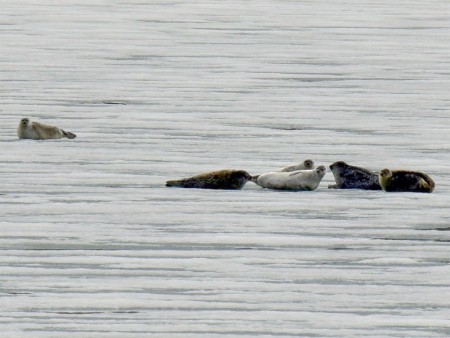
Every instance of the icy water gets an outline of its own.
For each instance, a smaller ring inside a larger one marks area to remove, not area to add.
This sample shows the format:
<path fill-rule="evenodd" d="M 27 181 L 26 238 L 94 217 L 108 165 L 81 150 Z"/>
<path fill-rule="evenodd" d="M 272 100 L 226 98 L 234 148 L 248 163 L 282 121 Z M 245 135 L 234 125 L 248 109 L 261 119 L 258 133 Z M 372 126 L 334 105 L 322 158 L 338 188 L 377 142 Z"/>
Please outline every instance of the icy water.
<path fill-rule="evenodd" d="M 22 1 L 2 0 L 0 15 L 0 150 L 0 337 L 19 337 L 450 337 L 450 44 L 450 4 L 447 0 L 241 1 Z M 329 169 L 318 189 L 312 192 L 279 192 L 262 189 L 250 182 L 240 191 L 217 191 L 165 188 L 164 181 L 224 168 L 245 169 L 255 175 L 309 158 L 326 166 L 338 160 L 376 170 L 386 167 L 418 170 L 428 173 L 437 182 L 434 194 L 424 194 L 331 190 L 326 187 L 335 181 Z M 16 128 L 21 117 L 59 126 L 79 135 L 75 140 L 35 141 L 17 139 Z"/>

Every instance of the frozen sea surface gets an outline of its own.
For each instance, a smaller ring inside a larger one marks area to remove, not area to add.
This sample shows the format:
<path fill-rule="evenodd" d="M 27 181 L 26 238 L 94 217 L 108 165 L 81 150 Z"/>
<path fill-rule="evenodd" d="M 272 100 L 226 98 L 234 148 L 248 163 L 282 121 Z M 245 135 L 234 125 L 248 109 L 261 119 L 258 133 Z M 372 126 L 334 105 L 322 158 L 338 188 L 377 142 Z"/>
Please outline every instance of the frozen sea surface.
<path fill-rule="evenodd" d="M 0 15 L 0 153 L 0 337 L 362 337 L 450 337 L 450 44 L 450 4 L 447 0 L 237 1 L 49 1 L 2 0 Z M 342 191 L 326 189 L 334 180 L 329 170 L 316 192 L 276 192 L 262 189 L 250 182 L 240 191 L 189 190 L 163 187 L 166 180 L 224 168 L 246 169 L 253 175 L 309 158 L 327 166 L 338 159 L 375 170 L 387 167 L 427 171 L 438 185 L 434 194 L 389 194 L 378 191 Z M 22 116 L 61 127 L 79 135 L 75 140 L 39 141 L 18 140 L 14 130 Z"/>

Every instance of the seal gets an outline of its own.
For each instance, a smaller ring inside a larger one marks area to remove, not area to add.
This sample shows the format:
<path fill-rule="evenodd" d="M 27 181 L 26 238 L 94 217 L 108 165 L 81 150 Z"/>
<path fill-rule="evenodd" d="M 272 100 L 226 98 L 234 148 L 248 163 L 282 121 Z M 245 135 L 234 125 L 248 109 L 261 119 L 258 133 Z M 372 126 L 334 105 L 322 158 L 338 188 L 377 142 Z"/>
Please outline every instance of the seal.
<path fill-rule="evenodd" d="M 387 192 L 413 192 L 430 193 L 435 189 L 435 184 L 431 177 L 421 172 L 404 170 L 392 170 L 385 168 L 380 173 L 379 178 L 379 182 L 383 190 Z"/>
<path fill-rule="evenodd" d="M 307 170 L 314 169 L 314 161 L 310 159 L 308 159 L 300 163 L 288 166 L 272 171 L 275 172 L 291 172 L 299 170 Z M 251 177 L 253 178 L 251 179 L 257 179 L 259 175 L 255 175 Z"/>
<path fill-rule="evenodd" d="M 178 180 L 170 180 L 166 182 L 166 187 L 198 188 L 203 189 L 213 189 L 236 190 L 242 189 L 247 182 L 251 180 L 252 176 L 245 170 L 236 170 L 226 169 L 217 171 L 209 172 Z"/>
<path fill-rule="evenodd" d="M 308 159 L 298 164 L 291 165 L 274 171 L 283 172 L 291 172 L 301 170 L 307 170 L 314 169 L 314 161 L 310 159 Z"/>
<path fill-rule="evenodd" d="M 337 189 L 352 189 L 375 190 L 382 190 L 379 181 L 379 174 L 361 167 L 353 166 L 348 164 L 343 161 L 337 161 L 329 166 L 333 174 L 336 184 L 327 186 L 328 188 Z"/>
<path fill-rule="evenodd" d="M 271 172 L 259 175 L 252 178 L 252 181 L 263 188 L 279 190 L 284 190 L 297 191 L 306 190 L 311 191 L 316 189 L 326 172 L 325 166 L 321 165 L 314 169 L 310 170 L 301 170 L 290 172 Z"/>
<path fill-rule="evenodd" d="M 75 139 L 76 135 L 54 126 L 49 125 L 37 122 L 32 122 L 27 118 L 22 118 L 17 129 L 17 134 L 20 139 L 47 140 L 45 139 L 58 139 L 62 138 Z"/>

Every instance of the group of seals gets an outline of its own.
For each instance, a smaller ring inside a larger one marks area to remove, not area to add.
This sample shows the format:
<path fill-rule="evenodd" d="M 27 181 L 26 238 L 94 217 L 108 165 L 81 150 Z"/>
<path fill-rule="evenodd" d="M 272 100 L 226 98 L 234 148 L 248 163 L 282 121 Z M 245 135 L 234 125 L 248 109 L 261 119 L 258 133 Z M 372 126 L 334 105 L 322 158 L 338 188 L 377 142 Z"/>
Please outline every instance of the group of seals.
<path fill-rule="evenodd" d="M 415 192 L 430 193 L 434 190 L 435 184 L 433 180 L 426 174 L 416 171 L 383 169 L 379 174 L 367 169 L 350 165 L 342 161 L 338 161 L 329 166 L 332 171 L 337 184 L 327 186 L 328 188 L 343 189 L 383 190 L 387 192 Z"/>
<path fill-rule="evenodd" d="M 326 172 L 325 166 L 320 166 L 314 169 L 314 162 L 309 159 L 298 164 L 292 165 L 270 172 L 259 175 L 251 176 L 246 170 L 222 170 L 210 172 L 178 180 L 171 180 L 166 182 L 166 186 L 171 187 L 195 188 L 212 189 L 240 190 L 249 180 L 264 188 L 270 189 L 295 191 L 306 190 L 310 191 L 316 189 Z"/>
<path fill-rule="evenodd" d="M 246 170 L 223 170 L 206 173 L 183 179 L 167 181 L 166 186 L 173 187 L 213 189 L 241 190 L 247 182 L 251 181 L 260 186 L 267 189 L 297 191 L 305 190 L 310 191 L 315 190 L 319 185 L 326 172 L 325 166 L 321 165 L 314 169 L 314 162 L 308 159 L 299 164 L 290 166 L 267 173 L 251 176 Z M 396 170 L 383 169 L 379 174 L 367 169 L 350 165 L 343 161 L 338 161 L 329 166 L 333 174 L 336 183 L 327 187 L 333 189 L 383 190 L 387 192 L 415 192 L 430 193 L 434 190 L 435 184 L 431 177 L 418 171 Z"/>
<path fill-rule="evenodd" d="M 22 118 L 17 129 L 17 134 L 20 140 L 21 139 L 46 140 L 49 139 L 57 139 L 64 138 L 73 139 L 77 136 L 74 133 L 68 132 L 64 130 L 57 127 L 37 122 L 32 122 L 27 118 Z"/>
<path fill-rule="evenodd" d="M 237 190 L 242 189 L 247 182 L 251 181 L 260 186 L 268 189 L 298 191 L 305 190 L 311 191 L 316 189 L 326 173 L 326 168 L 322 165 L 314 169 L 314 160 L 308 159 L 300 163 L 292 165 L 266 173 L 252 176 L 247 171 L 227 169 L 205 173 L 190 177 L 177 180 L 168 180 L 165 186 L 172 187 Z M 384 169 L 379 173 L 363 168 L 347 164 L 343 161 L 338 161 L 328 166 L 333 174 L 336 183 L 327 187 L 331 189 L 351 189 L 374 190 L 383 190 L 387 192 L 411 192 L 432 193 L 435 187 L 434 181 L 426 174 L 416 171 Z M 18 139 L 26 139 L 41 140 L 67 138 L 72 139 L 76 138 L 75 134 L 57 127 L 37 122 L 32 122 L 27 118 L 22 118 L 17 129 Z"/>

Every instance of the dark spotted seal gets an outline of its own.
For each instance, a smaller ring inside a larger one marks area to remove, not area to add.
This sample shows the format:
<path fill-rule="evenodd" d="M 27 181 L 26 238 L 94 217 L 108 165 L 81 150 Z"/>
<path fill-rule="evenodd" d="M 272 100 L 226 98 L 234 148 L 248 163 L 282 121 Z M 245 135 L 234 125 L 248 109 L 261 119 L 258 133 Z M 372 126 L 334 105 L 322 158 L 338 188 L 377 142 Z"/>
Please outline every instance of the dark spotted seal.
<path fill-rule="evenodd" d="M 383 169 L 380 173 L 379 177 L 379 181 L 381 186 L 384 191 L 389 192 L 415 192 L 430 193 L 435 189 L 435 184 L 433 180 L 426 174 L 419 172 L 415 171 L 401 170 L 395 170 Z"/>
<path fill-rule="evenodd" d="M 329 166 L 333 174 L 336 184 L 327 186 L 328 188 L 339 189 L 352 189 L 375 190 L 380 190 L 382 189 L 379 182 L 378 174 L 369 170 L 360 167 L 354 166 L 348 164 L 343 161 L 339 161 L 334 163 Z"/>
<path fill-rule="evenodd" d="M 306 190 L 311 191 L 316 189 L 324 176 L 326 172 L 325 166 L 319 166 L 312 170 L 301 170 L 290 172 L 271 172 L 259 175 L 252 178 L 252 181 L 263 188 L 279 190 L 288 190 L 295 191 Z"/>
<path fill-rule="evenodd" d="M 252 177 L 246 170 L 220 170 L 218 171 L 208 172 L 191 177 L 178 180 L 170 180 L 166 182 L 166 187 L 198 188 L 203 189 L 214 189 L 237 190 L 241 189 Z"/>
<path fill-rule="evenodd" d="M 32 122 L 27 118 L 22 118 L 17 129 L 17 132 L 19 139 L 31 139 L 38 140 L 55 139 L 66 138 L 73 139 L 77 136 L 75 134 L 66 131 L 57 127 L 37 122 Z"/>

